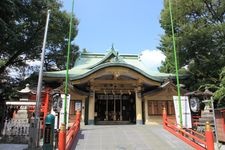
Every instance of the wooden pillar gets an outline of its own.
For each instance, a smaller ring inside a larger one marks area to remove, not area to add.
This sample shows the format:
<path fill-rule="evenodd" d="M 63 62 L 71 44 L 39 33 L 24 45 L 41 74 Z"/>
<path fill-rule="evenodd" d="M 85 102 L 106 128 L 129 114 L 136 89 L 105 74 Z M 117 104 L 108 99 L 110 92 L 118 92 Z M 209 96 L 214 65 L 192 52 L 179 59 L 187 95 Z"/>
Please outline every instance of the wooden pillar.
<path fill-rule="evenodd" d="M 93 90 L 90 94 L 89 99 L 89 104 L 88 119 L 88 123 L 89 125 L 93 125 L 94 124 L 94 120 L 95 108 L 95 93 Z"/>
<path fill-rule="evenodd" d="M 141 96 L 140 87 L 139 87 L 135 90 L 135 94 L 136 108 L 136 124 L 141 125 L 139 124 L 143 124 L 142 115 L 142 100 Z"/>
<path fill-rule="evenodd" d="M 113 95 L 114 99 L 113 97 L 114 107 L 113 119 L 115 122 L 116 118 L 116 102 L 115 95 Z"/>
<path fill-rule="evenodd" d="M 121 95 L 120 102 L 120 120 L 121 122 L 123 118 L 122 117 L 122 97 Z"/>
<path fill-rule="evenodd" d="M 108 98 L 107 98 L 107 100 L 106 100 L 106 113 L 105 114 L 106 115 L 106 120 L 108 121 Z M 108 96 L 107 96 L 108 97 Z"/>
<path fill-rule="evenodd" d="M 149 120 L 148 111 L 148 100 L 145 99 L 144 101 L 145 113 L 144 111 L 145 115 L 145 124 L 149 124 Z"/>
<path fill-rule="evenodd" d="M 85 109 L 86 109 L 85 106 L 85 99 L 82 99 L 81 106 L 81 121 L 80 122 L 83 126 L 84 124 L 84 123 L 85 117 L 84 119 Z"/>

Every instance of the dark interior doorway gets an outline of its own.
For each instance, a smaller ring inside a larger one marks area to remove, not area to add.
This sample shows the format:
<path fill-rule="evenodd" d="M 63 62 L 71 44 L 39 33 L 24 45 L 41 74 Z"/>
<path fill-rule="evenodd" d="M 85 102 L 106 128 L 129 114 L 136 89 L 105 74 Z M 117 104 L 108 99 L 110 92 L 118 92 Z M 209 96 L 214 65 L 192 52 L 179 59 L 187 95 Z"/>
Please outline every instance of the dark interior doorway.
<path fill-rule="evenodd" d="M 136 112 L 135 107 L 136 109 L 135 102 L 135 98 L 134 94 L 126 94 L 120 95 L 114 94 L 96 94 L 95 101 L 95 123 L 98 124 L 131 124 L 136 123 L 136 118 L 135 116 Z"/>

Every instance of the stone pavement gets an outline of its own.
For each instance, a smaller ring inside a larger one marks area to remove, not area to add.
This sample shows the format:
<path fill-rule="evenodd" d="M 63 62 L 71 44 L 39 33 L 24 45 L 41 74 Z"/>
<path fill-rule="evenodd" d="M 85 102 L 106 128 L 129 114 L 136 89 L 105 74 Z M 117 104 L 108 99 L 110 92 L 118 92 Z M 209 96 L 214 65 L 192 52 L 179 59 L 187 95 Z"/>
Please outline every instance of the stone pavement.
<path fill-rule="evenodd" d="M 26 144 L 0 144 L 0 150 L 22 150 L 27 149 L 28 145 Z"/>
<path fill-rule="evenodd" d="M 81 150 L 192 150 L 193 148 L 185 143 L 181 140 L 167 131 L 163 129 L 161 125 L 118 125 L 97 125 L 93 126 L 92 124 L 87 126 L 82 126 L 81 130 L 77 138 L 76 143 L 75 142 L 72 149 Z"/>

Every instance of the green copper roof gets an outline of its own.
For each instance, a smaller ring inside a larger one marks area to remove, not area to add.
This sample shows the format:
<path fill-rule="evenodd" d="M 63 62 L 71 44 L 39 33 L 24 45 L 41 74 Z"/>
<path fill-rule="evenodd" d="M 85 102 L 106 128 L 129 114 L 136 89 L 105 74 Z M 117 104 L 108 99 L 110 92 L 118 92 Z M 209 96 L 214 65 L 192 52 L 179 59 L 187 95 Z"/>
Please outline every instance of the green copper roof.
<path fill-rule="evenodd" d="M 99 69 L 116 66 L 129 68 L 153 80 L 161 82 L 162 81 L 170 76 L 175 76 L 172 74 L 161 73 L 154 71 L 152 71 L 146 68 L 141 61 L 138 55 L 128 54 L 121 54 L 121 55 L 113 49 L 111 49 L 107 54 L 99 53 L 81 53 L 78 59 L 77 59 L 73 68 L 69 70 L 69 74 L 70 80 L 74 80 L 83 78 L 99 70 Z M 47 72 L 44 73 L 44 77 L 55 77 L 64 78 L 66 73 L 66 69 L 61 71 Z"/>

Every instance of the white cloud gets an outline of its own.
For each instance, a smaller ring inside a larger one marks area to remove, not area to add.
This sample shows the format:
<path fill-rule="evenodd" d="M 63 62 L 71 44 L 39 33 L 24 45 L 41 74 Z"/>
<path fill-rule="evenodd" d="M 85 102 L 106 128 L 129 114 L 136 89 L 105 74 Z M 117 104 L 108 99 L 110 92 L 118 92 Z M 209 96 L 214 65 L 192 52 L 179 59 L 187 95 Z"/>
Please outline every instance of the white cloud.
<path fill-rule="evenodd" d="M 41 63 L 41 61 L 37 60 L 27 60 L 26 63 L 27 64 L 31 66 L 39 66 Z"/>
<path fill-rule="evenodd" d="M 165 60 L 166 57 L 161 51 L 157 50 L 147 50 L 149 49 L 142 51 L 140 57 L 141 60 L 145 66 L 153 71 L 158 71 L 157 67 L 161 66 L 161 62 Z"/>
<path fill-rule="evenodd" d="M 20 75 L 19 71 L 17 67 L 12 67 L 8 69 L 9 73 L 9 77 L 10 76 L 13 78 L 20 78 L 21 74 Z M 37 67 L 35 66 L 40 66 L 41 62 L 38 60 L 26 60 L 26 64 L 30 66 Z M 31 75 L 29 74 L 33 73 L 26 67 L 22 68 L 24 69 L 23 71 L 25 74 L 24 73 L 25 77 L 22 77 L 25 79 Z"/>

